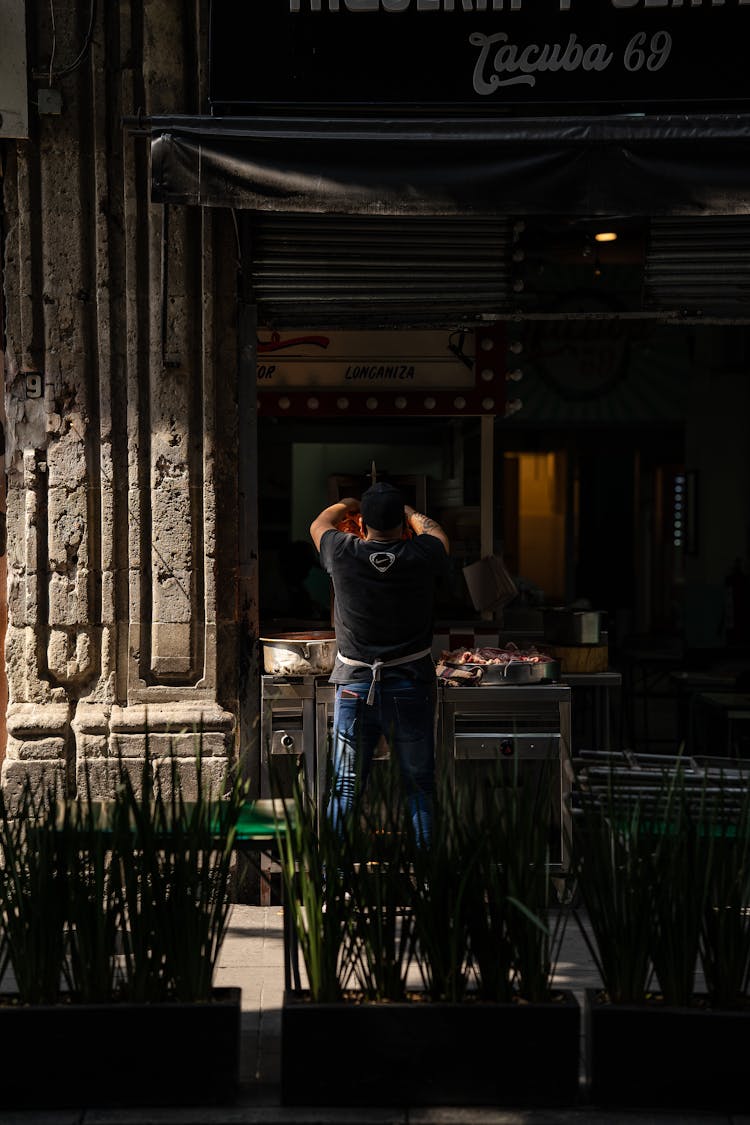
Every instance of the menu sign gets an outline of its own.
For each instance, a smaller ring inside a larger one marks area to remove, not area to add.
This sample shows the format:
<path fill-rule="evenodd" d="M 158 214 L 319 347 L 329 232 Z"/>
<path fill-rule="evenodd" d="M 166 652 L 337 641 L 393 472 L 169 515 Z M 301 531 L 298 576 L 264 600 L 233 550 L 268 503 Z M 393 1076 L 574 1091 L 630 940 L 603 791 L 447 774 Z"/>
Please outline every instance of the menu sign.
<path fill-rule="evenodd" d="M 679 103 L 701 106 L 746 103 L 750 95 L 746 74 L 745 46 L 750 30 L 750 0 L 257 0 L 245 5 L 213 0 L 211 15 L 211 98 L 230 112 L 252 104 L 462 106 L 503 111 L 531 105 L 538 107 L 627 105 L 648 108 Z"/>
<path fill-rule="evenodd" d="M 401 332 L 338 331 L 321 334 L 292 330 L 284 333 L 260 329 L 258 337 L 257 381 L 259 389 L 327 388 L 348 392 L 383 389 L 397 391 L 474 386 L 474 339 L 472 333 L 423 331 Z"/>
<path fill-rule="evenodd" d="M 508 374 L 505 333 L 503 325 L 491 325 L 474 332 L 463 330 L 363 331 L 357 330 L 322 333 L 296 329 L 285 331 L 258 330 L 256 377 L 258 407 L 261 415 L 290 417 L 413 416 L 503 415 L 506 411 L 505 379 L 520 379 L 519 368 Z M 511 412 L 521 408 L 518 399 Z"/>

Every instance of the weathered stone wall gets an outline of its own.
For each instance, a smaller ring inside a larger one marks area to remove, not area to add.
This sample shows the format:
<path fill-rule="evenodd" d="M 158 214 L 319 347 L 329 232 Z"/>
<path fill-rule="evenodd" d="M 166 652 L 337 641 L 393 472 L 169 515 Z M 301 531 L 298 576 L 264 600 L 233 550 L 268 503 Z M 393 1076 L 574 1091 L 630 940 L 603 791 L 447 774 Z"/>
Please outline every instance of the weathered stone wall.
<path fill-rule="evenodd" d="M 29 2 L 30 69 L 35 90 L 50 85 L 63 96 L 60 114 L 33 113 L 31 140 L 8 146 L 4 180 L 9 619 L 6 652 L 9 685 L 8 742 L 1 783 L 11 792 L 27 774 L 57 778 L 72 790 L 88 772 L 94 793 L 109 791 L 118 755 L 128 763 L 142 758 L 146 745 L 161 753 L 172 747 L 189 768 L 200 729 L 208 776 L 219 777 L 236 744 L 236 378 L 235 229 L 229 214 L 173 208 L 167 213 L 149 202 L 148 141 L 125 130 L 122 119 L 140 113 L 203 112 L 207 4 L 178 5 L 169 0 L 96 5 L 93 32 L 87 39 L 88 5 L 55 5 L 54 45 L 49 3 Z M 42 397 L 29 397 L 31 372 L 43 378 Z M 84 46 L 80 63 L 66 71 Z"/>

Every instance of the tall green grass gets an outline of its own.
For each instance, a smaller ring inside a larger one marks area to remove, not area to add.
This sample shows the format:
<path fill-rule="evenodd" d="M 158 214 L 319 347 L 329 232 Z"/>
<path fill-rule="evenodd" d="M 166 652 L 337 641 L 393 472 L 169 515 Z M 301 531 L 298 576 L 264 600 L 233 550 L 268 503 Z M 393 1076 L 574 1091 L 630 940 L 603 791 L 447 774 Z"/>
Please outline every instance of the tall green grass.
<path fill-rule="evenodd" d="M 102 804 L 91 799 L 90 784 L 86 778 L 84 799 L 76 801 L 59 800 L 53 831 L 57 834 L 66 863 L 66 886 L 67 948 L 62 967 L 69 993 L 82 1002 L 105 1003 L 123 991 L 126 979 L 121 961 L 121 937 L 124 927 L 119 865 L 116 860 L 117 850 L 112 847 L 112 832 Z M 112 815 L 118 822 L 123 814 L 116 804 Z"/>
<path fill-rule="evenodd" d="M 525 1001 L 540 1002 L 548 998 L 567 916 L 558 906 L 559 883 L 564 883 L 567 873 L 559 871 L 557 888 L 551 880 L 550 840 L 553 834 L 559 837 L 559 811 L 555 811 L 556 787 L 559 783 L 559 760 L 539 760 L 535 773 L 523 772 L 516 758 L 508 763 L 498 762 L 491 774 L 487 797 L 488 806 L 484 818 L 488 826 L 488 849 L 483 866 L 485 883 L 489 886 L 501 879 L 496 895 L 505 897 L 504 931 L 512 951 L 515 991 Z"/>
<path fill-rule="evenodd" d="M 116 829 L 119 899 L 125 924 L 122 933 L 126 989 L 133 999 L 171 998 L 188 1002 L 209 999 L 217 959 L 228 921 L 232 858 L 238 820 L 247 796 L 247 785 L 237 776 L 228 780 L 221 793 L 215 793 L 204 779 L 200 757 L 196 759 L 198 801 L 185 801 L 179 779 L 179 761 L 173 757 L 167 758 L 168 785 L 164 781 L 162 772 L 156 771 L 150 799 L 143 799 L 149 779 L 149 761 L 146 757 L 140 795 L 127 772 L 123 772 Z"/>
<path fill-rule="evenodd" d="M 742 1007 L 746 1005 L 750 991 L 750 791 L 746 788 L 737 799 L 736 783 L 730 784 L 722 773 L 712 804 L 712 819 L 703 835 L 704 863 L 707 869 L 705 906 L 700 939 L 700 959 L 708 995 L 713 1005 L 722 1008 Z"/>
<path fill-rule="evenodd" d="M 747 1004 L 750 969 L 750 799 L 747 783 L 723 777 L 691 777 L 680 765 L 640 792 L 621 788 L 616 769 L 611 769 L 604 785 L 594 790 L 588 787 L 584 769 L 579 777 L 580 809 L 573 845 L 578 889 L 588 919 L 576 915 L 609 999 L 615 1003 L 641 1003 L 653 991 L 669 1005 L 687 1006 L 696 1002 L 695 968 L 702 966 L 709 1001 L 713 1007 L 726 1008 Z"/>
<path fill-rule="evenodd" d="M 12 970 L 21 1004 L 56 1003 L 64 991 L 72 1001 L 102 1003 L 117 999 L 150 1002 L 169 1000 L 200 1001 L 210 999 L 215 967 L 228 922 L 230 877 L 237 822 L 247 795 L 245 783 L 229 775 L 218 793 L 211 792 L 204 779 L 199 753 L 196 760 L 198 798 L 193 801 L 184 800 L 177 758 L 167 758 L 169 784 L 167 792 L 147 753 L 139 789 L 121 765 L 114 799 L 102 802 L 92 800 L 89 785 L 79 797 L 66 800 L 54 786 L 37 785 L 28 777 L 10 807 L 0 793 L 0 971 Z"/>
<path fill-rule="evenodd" d="M 329 1002 L 339 1000 L 353 977 L 355 952 L 346 939 L 352 912 L 348 895 L 354 876 L 352 861 L 353 850 L 345 824 L 340 835 L 326 817 L 318 821 L 316 808 L 306 789 L 302 773 L 293 777 L 291 799 L 283 803 L 284 829 L 278 836 L 285 896 L 285 909 L 291 912 L 293 924 L 305 968 L 311 998 L 316 1001 Z"/>
<path fill-rule="evenodd" d="M 395 1002 L 409 997 L 408 972 L 413 967 L 422 991 L 434 1001 L 548 999 L 554 967 L 554 937 L 547 922 L 552 906 L 549 854 L 551 805 L 550 770 L 536 785 L 522 786 L 502 772 L 480 782 L 470 769 L 451 778 L 438 774 L 434 796 L 434 816 L 429 846 L 415 833 L 407 809 L 401 779 L 395 764 L 375 763 L 365 795 L 343 826 L 336 831 L 324 811 L 319 818 L 300 773 L 287 806 L 286 831 L 280 840 L 286 897 L 305 966 L 311 995 L 315 1000 L 336 1001 L 355 988 L 364 999 Z"/>
<path fill-rule="evenodd" d="M 711 875 L 710 849 L 706 847 L 707 835 L 704 830 L 712 824 L 713 816 L 703 787 L 697 794 L 697 805 L 689 799 L 683 768 L 678 768 L 674 775 L 665 779 L 660 801 L 660 823 L 652 825 L 655 833 L 650 859 L 651 960 L 660 991 L 667 1004 L 684 1006 L 693 1002 L 695 991 L 695 973 Z"/>
<path fill-rule="evenodd" d="M 453 785 L 442 775 L 436 780 L 432 834 L 430 846 L 419 846 L 414 834 L 406 824 L 402 839 L 406 849 L 404 862 L 413 864 L 414 880 L 410 902 L 413 918 L 417 963 L 424 988 L 432 1000 L 458 1001 L 464 998 L 471 980 L 471 960 L 469 954 L 469 893 L 474 885 L 472 878 L 479 851 L 475 835 L 470 829 L 472 815 L 466 789 Z"/>
<path fill-rule="evenodd" d="M 581 788 L 581 811 L 573 841 L 578 891 L 593 935 L 593 940 L 578 909 L 574 914 L 609 999 L 617 1003 L 639 1003 L 647 992 L 652 970 L 651 858 L 654 842 L 650 824 L 644 820 L 640 803 L 623 802 L 610 776 L 605 794 L 599 797 Z"/>
<path fill-rule="evenodd" d="M 408 972 L 414 956 L 414 905 L 412 899 L 412 877 L 402 836 L 405 823 L 411 827 L 398 770 L 392 761 L 378 763 L 371 778 L 368 797 L 359 817 L 352 817 L 347 829 L 350 834 L 355 877 L 350 882 L 350 932 L 355 976 L 358 987 L 369 1000 L 402 1001 L 406 997 Z"/>
<path fill-rule="evenodd" d="M 63 967 L 65 963 L 70 890 L 67 879 L 70 864 L 67 846 L 70 836 L 57 830 L 56 792 L 52 787 L 38 788 L 28 782 L 22 786 L 11 807 L 0 791 L 0 927 L 3 975 L 9 967 L 15 978 L 18 997 L 21 1003 L 32 1004 L 54 1003 L 58 1000 L 63 982 Z"/>

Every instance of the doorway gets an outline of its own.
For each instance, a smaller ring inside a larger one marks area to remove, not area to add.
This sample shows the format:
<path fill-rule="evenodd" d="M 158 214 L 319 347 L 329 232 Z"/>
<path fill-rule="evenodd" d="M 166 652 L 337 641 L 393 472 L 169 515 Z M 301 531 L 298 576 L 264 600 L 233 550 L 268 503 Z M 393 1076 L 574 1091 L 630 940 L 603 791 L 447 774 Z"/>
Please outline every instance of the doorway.
<path fill-rule="evenodd" d="M 524 585 L 539 592 L 540 599 L 550 603 L 564 603 L 566 586 L 566 487 L 567 461 L 564 449 L 541 452 L 512 452 L 504 454 L 504 562 Z"/>

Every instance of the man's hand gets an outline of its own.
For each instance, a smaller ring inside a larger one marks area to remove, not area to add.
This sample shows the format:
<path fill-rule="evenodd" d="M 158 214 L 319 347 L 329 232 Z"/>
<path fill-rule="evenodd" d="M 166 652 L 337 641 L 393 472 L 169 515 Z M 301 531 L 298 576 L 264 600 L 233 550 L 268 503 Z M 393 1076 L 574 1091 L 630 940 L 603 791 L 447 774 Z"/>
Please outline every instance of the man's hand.
<path fill-rule="evenodd" d="M 446 534 L 436 521 L 425 515 L 417 512 L 410 505 L 404 505 L 404 512 L 407 523 L 417 535 L 427 534 L 437 538 L 442 542 L 447 554 L 450 548 L 449 540 Z"/>
<path fill-rule="evenodd" d="M 316 518 L 310 526 L 310 534 L 316 549 L 320 550 L 320 542 L 324 533 L 329 530 L 336 530 L 337 526 L 347 514 L 356 514 L 360 508 L 360 503 L 358 499 L 351 497 L 346 497 L 323 510 Z"/>

